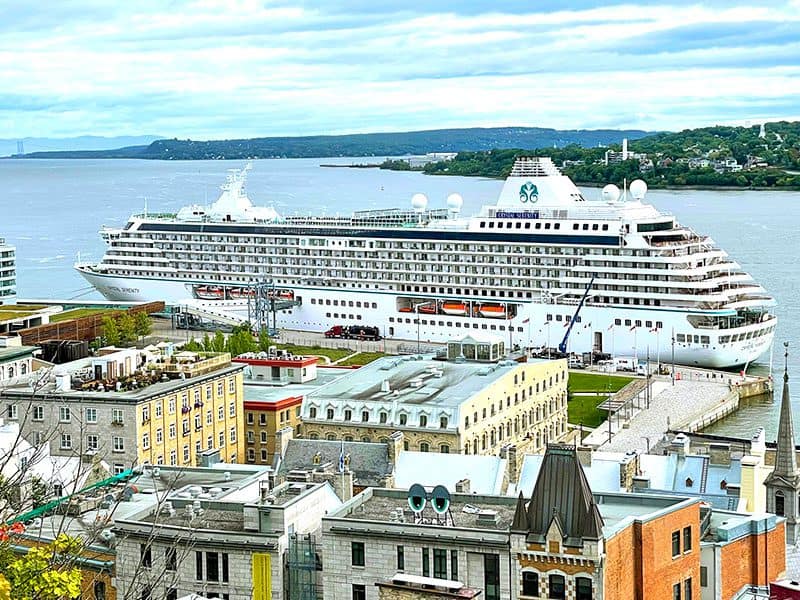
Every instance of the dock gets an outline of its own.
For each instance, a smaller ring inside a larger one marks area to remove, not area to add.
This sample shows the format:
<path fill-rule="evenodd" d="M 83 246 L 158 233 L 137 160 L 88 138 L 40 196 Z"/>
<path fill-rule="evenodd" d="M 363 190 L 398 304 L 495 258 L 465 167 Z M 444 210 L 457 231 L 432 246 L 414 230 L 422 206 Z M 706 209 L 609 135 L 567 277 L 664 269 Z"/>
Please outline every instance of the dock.
<path fill-rule="evenodd" d="M 772 392 L 772 381 L 769 377 L 743 376 L 726 372 L 691 369 L 677 370 L 674 382 L 671 376 L 653 376 L 649 383 L 639 377 L 599 406 L 609 412 L 610 417 L 583 439 L 583 444 L 592 448 L 615 452 L 626 452 L 632 450 L 647 452 L 661 441 L 668 431 L 677 430 L 689 432 L 698 432 L 737 410 L 741 399 Z"/>

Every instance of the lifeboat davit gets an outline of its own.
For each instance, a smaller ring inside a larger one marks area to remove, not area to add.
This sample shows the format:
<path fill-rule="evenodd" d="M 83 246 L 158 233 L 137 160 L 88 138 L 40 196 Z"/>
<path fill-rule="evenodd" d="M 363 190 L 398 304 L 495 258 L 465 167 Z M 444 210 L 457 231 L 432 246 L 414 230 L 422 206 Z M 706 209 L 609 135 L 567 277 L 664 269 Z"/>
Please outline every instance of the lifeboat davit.
<path fill-rule="evenodd" d="M 198 299 L 211 300 L 216 300 L 224 298 L 224 291 L 221 287 L 215 286 L 199 286 L 195 288 L 195 295 Z"/>

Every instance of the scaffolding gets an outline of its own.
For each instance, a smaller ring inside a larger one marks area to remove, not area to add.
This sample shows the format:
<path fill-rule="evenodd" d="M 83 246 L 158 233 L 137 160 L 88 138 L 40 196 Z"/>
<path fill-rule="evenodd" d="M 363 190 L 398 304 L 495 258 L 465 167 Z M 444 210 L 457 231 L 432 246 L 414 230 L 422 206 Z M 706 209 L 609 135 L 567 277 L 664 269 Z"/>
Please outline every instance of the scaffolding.
<path fill-rule="evenodd" d="M 290 534 L 287 556 L 287 562 L 288 600 L 317 600 L 317 572 L 321 567 L 318 557 L 315 538 L 310 534 Z"/>

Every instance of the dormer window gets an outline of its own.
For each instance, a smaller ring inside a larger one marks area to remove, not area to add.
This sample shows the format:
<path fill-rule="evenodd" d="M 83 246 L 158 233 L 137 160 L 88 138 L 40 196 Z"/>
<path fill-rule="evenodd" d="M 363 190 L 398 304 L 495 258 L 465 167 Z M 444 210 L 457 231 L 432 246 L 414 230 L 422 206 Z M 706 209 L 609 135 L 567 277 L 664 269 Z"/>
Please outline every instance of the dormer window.
<path fill-rule="evenodd" d="M 693 485 L 693 481 L 691 477 L 687 477 L 685 481 L 685 486 L 691 488 Z"/>
<path fill-rule="evenodd" d="M 332 408 L 328 408 L 326 412 L 326 415 L 328 420 L 332 420 L 334 417 L 334 409 Z"/>
<path fill-rule="evenodd" d="M 427 427 L 427 416 L 425 415 L 420 415 L 419 418 L 419 426 L 422 427 Z"/>
<path fill-rule="evenodd" d="M 725 490 L 727 489 L 727 482 L 724 478 L 720 483 L 720 489 Z"/>

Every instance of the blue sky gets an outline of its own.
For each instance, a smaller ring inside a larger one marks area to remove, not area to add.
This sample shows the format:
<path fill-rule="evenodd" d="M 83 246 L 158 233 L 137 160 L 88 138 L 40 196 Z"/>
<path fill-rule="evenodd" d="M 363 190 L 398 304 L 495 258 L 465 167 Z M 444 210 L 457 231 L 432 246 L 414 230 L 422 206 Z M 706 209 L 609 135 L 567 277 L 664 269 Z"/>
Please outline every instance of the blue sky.
<path fill-rule="evenodd" d="M 530 0 L 483 1 L 345 0 L 311 1 L 197 0 L 141 0 L 126 3 L 103 0 L 53 0 L 35 3 L 0 2 L 0 137 L 155 134 L 195 139 L 407 130 L 449 127 L 521 125 L 567 128 L 606 128 L 679 129 L 710 124 L 800 118 L 800 0 L 773 2 L 732 1 L 619 3 L 582 0 L 547 3 Z"/>

